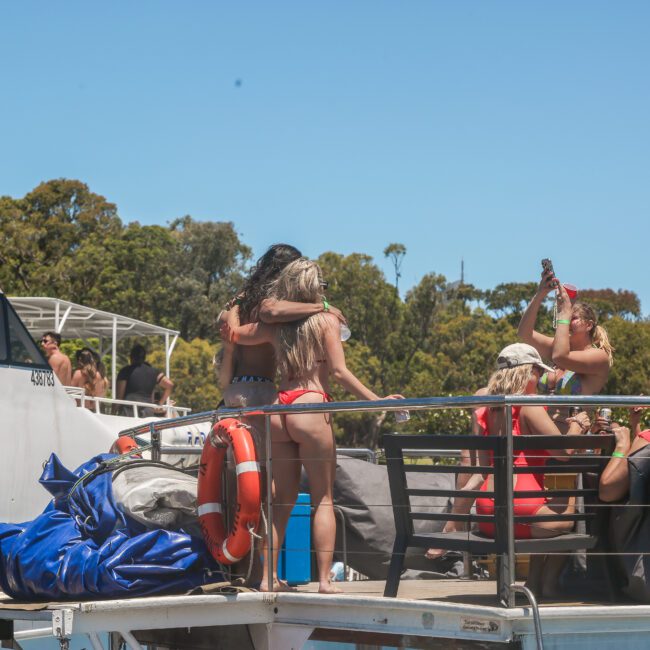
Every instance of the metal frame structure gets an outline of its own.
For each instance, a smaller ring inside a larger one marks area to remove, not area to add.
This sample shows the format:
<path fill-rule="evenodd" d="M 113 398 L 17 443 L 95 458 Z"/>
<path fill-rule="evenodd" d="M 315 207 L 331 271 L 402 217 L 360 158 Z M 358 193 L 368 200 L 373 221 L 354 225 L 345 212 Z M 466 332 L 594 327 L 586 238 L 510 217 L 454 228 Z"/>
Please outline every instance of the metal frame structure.
<path fill-rule="evenodd" d="M 501 510 L 507 532 L 504 542 L 506 547 L 500 571 L 503 588 L 502 599 L 509 606 L 514 606 L 514 594 L 510 587 L 514 582 L 516 561 L 514 527 L 513 483 L 512 479 L 514 454 L 512 428 L 512 406 L 536 405 L 566 407 L 576 405 L 587 407 L 609 406 L 614 407 L 650 406 L 650 397 L 624 396 L 544 396 L 518 395 L 506 396 L 483 396 L 414 398 L 400 400 L 386 399 L 374 401 L 361 401 L 313 404 L 274 405 L 236 409 L 226 408 L 175 419 L 132 427 L 119 434 L 133 437 L 150 432 L 153 445 L 152 458 L 160 460 L 160 431 L 184 424 L 191 424 L 229 417 L 264 416 L 266 433 L 266 470 L 268 476 L 272 476 L 272 458 L 270 416 L 305 413 L 322 413 L 392 411 L 407 410 L 411 411 L 452 408 L 472 408 L 484 406 L 504 409 L 506 428 L 504 451 L 501 455 L 507 478 L 503 483 L 502 493 L 496 496 L 506 504 L 505 511 Z M 270 550 L 269 583 L 268 588 L 272 590 L 271 577 L 273 573 L 272 557 L 273 541 L 271 532 L 273 519 L 272 484 L 267 481 L 267 516 L 268 526 L 267 543 Z M 165 452 L 171 453 L 174 448 L 166 448 Z"/>
<path fill-rule="evenodd" d="M 187 416 L 191 412 L 190 408 L 167 404 L 161 406 L 146 402 L 141 402 L 130 400 L 120 400 L 111 398 L 101 397 L 87 396 L 83 388 L 69 386 L 65 386 L 66 393 L 77 401 L 78 406 L 88 408 L 96 413 L 102 413 L 102 405 L 108 410 L 114 407 L 126 407 L 125 410 L 131 410 L 133 418 L 141 418 L 140 409 L 149 409 L 154 408 L 164 410 L 166 418 Z"/>
<path fill-rule="evenodd" d="M 102 357 L 110 349 L 112 356 L 111 378 L 112 394 L 116 393 L 117 361 L 117 344 L 120 339 L 129 336 L 163 336 L 165 348 L 165 374 L 170 377 L 170 359 L 179 335 L 178 331 L 115 314 L 87 307 L 67 301 L 48 297 L 9 297 L 8 299 L 30 332 L 40 335 L 47 331 L 54 331 L 68 338 L 79 338 L 85 341 L 90 338 L 99 338 L 99 347 L 97 351 Z M 107 338 L 110 342 L 110 346 L 105 347 L 104 342 Z"/>

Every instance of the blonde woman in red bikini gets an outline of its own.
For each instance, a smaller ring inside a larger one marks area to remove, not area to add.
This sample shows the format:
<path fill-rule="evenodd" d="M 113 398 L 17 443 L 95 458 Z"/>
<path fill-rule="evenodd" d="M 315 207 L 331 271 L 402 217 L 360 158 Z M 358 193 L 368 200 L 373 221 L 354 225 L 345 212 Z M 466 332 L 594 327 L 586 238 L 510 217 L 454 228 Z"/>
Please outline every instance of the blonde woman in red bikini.
<path fill-rule="evenodd" d="M 336 533 L 336 523 L 333 507 L 333 488 L 336 464 L 335 442 L 329 413 L 306 413 L 273 418 L 272 433 L 274 497 L 274 567 L 277 568 L 277 552 L 282 543 L 290 513 L 296 501 L 302 464 L 306 469 L 314 511 L 313 524 L 313 539 L 318 568 L 320 593 L 334 593 L 338 591 L 329 579 Z M 308 404 L 330 401 L 330 377 L 360 400 L 376 400 L 380 398 L 363 384 L 347 367 L 340 337 L 340 320 L 330 313 L 320 312 L 299 321 L 275 325 L 255 323 L 234 328 L 222 327 L 222 336 L 240 345 L 258 345 L 270 342 L 274 347 L 281 379 L 277 404 Z M 271 288 L 270 296 L 279 300 L 313 303 L 324 301 L 324 283 L 318 264 L 305 259 L 298 259 L 285 268 Z M 261 586 L 264 591 L 268 584 L 268 562 L 264 562 L 265 573 Z M 274 590 L 288 589 L 273 575 Z M 402 398 L 399 394 L 388 398 Z"/>

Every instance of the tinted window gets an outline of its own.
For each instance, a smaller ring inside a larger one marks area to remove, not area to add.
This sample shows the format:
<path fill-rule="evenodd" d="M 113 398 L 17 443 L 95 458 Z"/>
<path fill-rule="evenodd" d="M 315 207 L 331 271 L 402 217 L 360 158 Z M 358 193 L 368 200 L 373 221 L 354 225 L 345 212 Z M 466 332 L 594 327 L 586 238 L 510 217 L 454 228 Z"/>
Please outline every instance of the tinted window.
<path fill-rule="evenodd" d="M 23 324 L 15 313 L 13 309 L 7 302 L 3 300 L 3 307 L 6 311 L 8 326 L 8 337 L 6 334 L 0 338 L 0 353 L 2 352 L 2 345 L 4 342 L 4 356 L 0 355 L 0 357 L 12 363 L 26 364 L 42 366 L 48 365 L 41 351 Z"/>
<path fill-rule="evenodd" d="M 6 308 L 4 300 L 0 299 L 0 361 L 7 361 L 8 351 L 8 334 L 5 328 L 6 319 L 5 321 Z"/>

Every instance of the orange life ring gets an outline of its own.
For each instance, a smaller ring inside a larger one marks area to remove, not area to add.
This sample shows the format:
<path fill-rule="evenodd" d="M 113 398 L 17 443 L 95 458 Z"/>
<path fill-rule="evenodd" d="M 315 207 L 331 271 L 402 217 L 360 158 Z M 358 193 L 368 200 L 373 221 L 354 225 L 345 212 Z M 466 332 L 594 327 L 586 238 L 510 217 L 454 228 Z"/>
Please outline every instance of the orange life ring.
<path fill-rule="evenodd" d="M 204 541 L 213 557 L 222 564 L 232 564 L 243 558 L 249 552 L 251 544 L 250 530 L 256 531 L 259 525 L 261 505 L 261 490 L 260 469 L 253 440 L 247 428 L 234 418 L 228 418 L 215 423 L 205 442 L 202 452 L 198 480 L 198 515 Z M 226 534 L 222 498 L 222 473 L 228 445 L 232 447 L 236 466 L 237 482 L 237 505 L 230 533 Z"/>
<path fill-rule="evenodd" d="M 121 436 L 112 445 L 109 453 L 114 453 L 122 455 L 133 451 L 137 449 L 138 445 L 132 437 L 126 436 Z"/>

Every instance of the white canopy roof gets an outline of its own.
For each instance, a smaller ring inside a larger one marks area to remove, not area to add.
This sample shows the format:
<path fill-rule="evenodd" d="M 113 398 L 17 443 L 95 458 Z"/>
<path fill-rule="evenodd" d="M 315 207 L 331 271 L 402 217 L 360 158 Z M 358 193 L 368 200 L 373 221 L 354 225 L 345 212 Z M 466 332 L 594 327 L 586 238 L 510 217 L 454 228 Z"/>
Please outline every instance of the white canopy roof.
<path fill-rule="evenodd" d="M 103 339 L 110 339 L 112 352 L 112 388 L 115 395 L 116 368 L 117 358 L 116 349 L 117 341 L 128 336 L 163 336 L 165 340 L 166 362 L 166 373 L 169 377 L 169 360 L 178 336 L 178 331 L 119 315 L 87 307 L 63 300 L 47 297 L 8 297 L 9 300 L 21 319 L 32 334 L 38 337 L 47 331 L 54 331 L 61 334 L 63 338 L 79 338 L 83 339 L 96 338 L 100 340 L 100 354 L 105 354 Z"/>
<path fill-rule="evenodd" d="M 40 335 L 47 331 L 56 331 L 66 338 L 112 338 L 116 331 L 118 339 L 128 336 L 153 336 L 157 335 L 174 337 L 178 335 L 178 331 L 119 315 L 87 307 L 60 299 L 45 297 L 8 297 L 17 313 L 31 332 Z"/>

